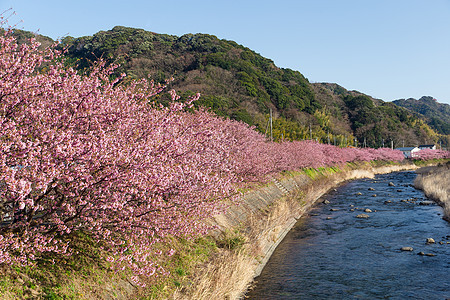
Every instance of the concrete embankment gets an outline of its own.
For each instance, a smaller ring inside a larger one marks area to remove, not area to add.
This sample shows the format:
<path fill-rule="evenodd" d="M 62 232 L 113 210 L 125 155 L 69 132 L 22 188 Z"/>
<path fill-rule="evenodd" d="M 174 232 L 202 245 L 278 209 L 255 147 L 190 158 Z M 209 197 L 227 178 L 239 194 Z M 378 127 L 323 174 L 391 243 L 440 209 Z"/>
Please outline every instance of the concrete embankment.
<path fill-rule="evenodd" d="M 208 262 L 200 266 L 190 288 L 183 292 L 175 293 L 175 299 L 240 299 L 251 285 L 254 278 L 258 276 L 277 246 L 301 216 L 305 215 L 318 200 L 323 195 L 331 189 L 348 180 L 363 178 L 371 178 L 378 174 L 417 169 L 418 167 L 411 163 L 377 167 L 373 167 L 367 164 L 352 167 L 346 166 L 339 169 L 325 169 L 319 172 L 313 171 L 308 175 L 304 172 L 289 174 L 272 179 L 270 183 L 246 193 L 239 205 L 232 205 L 225 214 L 216 216 L 211 222 L 219 228 L 213 234 L 217 240 L 224 239 L 236 239 L 245 241 L 240 249 L 221 251 Z"/>

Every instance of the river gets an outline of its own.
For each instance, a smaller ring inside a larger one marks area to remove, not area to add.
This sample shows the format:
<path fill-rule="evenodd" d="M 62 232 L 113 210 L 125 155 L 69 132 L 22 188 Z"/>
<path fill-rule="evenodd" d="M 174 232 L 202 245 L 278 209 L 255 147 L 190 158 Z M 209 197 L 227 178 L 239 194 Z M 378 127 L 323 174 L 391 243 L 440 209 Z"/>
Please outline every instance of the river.
<path fill-rule="evenodd" d="M 256 281 L 254 288 L 245 296 L 250 299 L 450 299 L 450 224 L 442 219 L 442 208 L 425 198 L 423 193 L 411 186 L 416 175 L 413 171 L 377 175 L 375 178 L 352 181 L 327 194 L 308 216 L 302 217 L 278 247 Z M 413 251 L 401 251 L 402 247 L 412 247 Z M 433 238 L 436 243 L 427 243 L 427 238 Z M 357 218 L 361 214 L 366 214 L 369 218 Z M 369 208 L 372 212 L 364 212 Z"/>

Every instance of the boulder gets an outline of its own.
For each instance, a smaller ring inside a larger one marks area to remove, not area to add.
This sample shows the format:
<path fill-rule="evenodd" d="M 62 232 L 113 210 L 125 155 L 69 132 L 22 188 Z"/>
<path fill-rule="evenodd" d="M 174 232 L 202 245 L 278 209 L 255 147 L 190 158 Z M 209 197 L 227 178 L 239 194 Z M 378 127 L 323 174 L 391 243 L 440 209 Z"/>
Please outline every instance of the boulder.
<path fill-rule="evenodd" d="M 392 182 L 390 182 L 389 181 L 388 186 L 394 186 L 396 185 Z"/>
<path fill-rule="evenodd" d="M 399 250 L 404 251 L 413 251 L 413 248 L 411 247 L 403 247 Z"/>
<path fill-rule="evenodd" d="M 371 209 L 367 208 L 363 211 L 367 213 L 371 213 L 373 211 Z"/>
<path fill-rule="evenodd" d="M 370 216 L 366 214 L 359 214 L 355 217 L 358 218 L 369 218 Z"/>
<path fill-rule="evenodd" d="M 435 242 L 436 241 L 432 238 L 427 238 L 426 243 L 427 244 L 434 244 Z"/>

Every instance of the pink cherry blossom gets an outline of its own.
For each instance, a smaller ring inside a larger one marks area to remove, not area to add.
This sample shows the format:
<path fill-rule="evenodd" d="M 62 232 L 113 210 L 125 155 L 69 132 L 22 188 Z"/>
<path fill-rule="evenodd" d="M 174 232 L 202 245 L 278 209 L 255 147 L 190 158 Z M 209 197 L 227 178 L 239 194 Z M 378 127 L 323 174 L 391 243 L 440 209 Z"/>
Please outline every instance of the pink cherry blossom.
<path fill-rule="evenodd" d="M 64 65 L 62 54 L 53 47 L 41 51 L 34 39 L 28 44 L 19 45 L 8 30 L 0 39 L 0 220 L 0 264 L 31 264 L 43 253 L 50 252 L 62 255 L 71 255 L 70 243 L 60 238 L 76 232 L 84 232 L 104 244 L 111 255 L 106 258 L 118 271 L 128 267 L 135 273 L 133 280 L 138 283 L 139 277 L 167 273 L 152 261 L 153 245 L 171 236 L 188 238 L 206 234 L 210 228 L 205 221 L 213 215 L 225 211 L 227 200 L 238 201 L 240 194 L 237 189 L 248 181 L 265 181 L 271 173 L 308 167 L 332 166 L 355 160 L 403 160 L 402 152 L 390 149 L 369 149 L 341 148 L 310 141 L 300 141 L 276 143 L 266 141 L 265 137 L 246 124 L 218 117 L 205 109 L 192 110 L 192 102 L 199 98 L 199 94 L 182 103 L 175 91 L 170 91 L 173 101 L 166 107 L 153 103 L 154 97 L 163 91 L 165 86 L 143 80 L 124 83 L 125 74 L 111 81 L 111 75 L 116 66 L 100 61 L 84 75 Z M 175 251 L 169 250 L 166 255 L 173 255 Z"/>

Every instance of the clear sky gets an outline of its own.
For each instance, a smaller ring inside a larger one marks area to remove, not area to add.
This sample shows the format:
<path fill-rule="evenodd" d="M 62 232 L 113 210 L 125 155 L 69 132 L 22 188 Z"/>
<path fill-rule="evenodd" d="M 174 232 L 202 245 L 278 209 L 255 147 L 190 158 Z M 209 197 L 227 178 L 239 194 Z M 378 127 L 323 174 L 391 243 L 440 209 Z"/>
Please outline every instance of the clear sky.
<path fill-rule="evenodd" d="M 138 0 L 109 1 L 85 0 L 70 1 L 58 0 L 0 0 L 0 12 L 12 7 L 16 14 L 9 19 L 11 26 L 19 22 L 17 28 L 38 32 L 55 39 L 68 35 L 76 37 L 93 34 L 101 30 L 108 30 L 117 25 L 139 28 L 159 33 L 178 35 L 189 33 L 209 33 L 222 39 L 233 40 L 273 60 L 277 66 L 301 71 L 311 82 L 335 82 L 350 90 L 356 90 L 387 101 L 403 98 L 419 98 L 424 95 L 435 97 L 439 102 L 450 104 L 450 0 L 240 0 L 174 0 L 170 1 Z"/>

